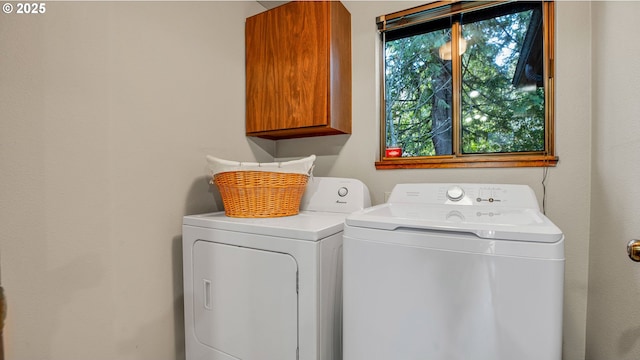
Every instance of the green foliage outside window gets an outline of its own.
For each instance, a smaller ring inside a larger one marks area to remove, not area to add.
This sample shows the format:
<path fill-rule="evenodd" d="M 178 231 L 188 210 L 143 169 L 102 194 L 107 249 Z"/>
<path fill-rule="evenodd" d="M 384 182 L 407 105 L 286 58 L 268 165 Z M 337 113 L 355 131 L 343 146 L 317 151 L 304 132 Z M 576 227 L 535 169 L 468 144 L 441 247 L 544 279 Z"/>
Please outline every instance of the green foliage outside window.
<path fill-rule="evenodd" d="M 386 146 L 402 146 L 404 157 L 432 156 L 436 155 L 538 152 L 545 150 L 545 95 L 542 60 L 542 5 L 526 4 L 493 9 L 485 15 L 451 17 L 451 26 L 438 27 L 385 41 L 385 92 Z M 454 107 L 453 96 L 455 66 L 451 61 L 459 61 L 460 77 L 458 110 Z M 454 48 L 453 56 L 442 53 L 447 45 L 450 50 L 453 26 L 458 26 L 460 36 L 458 51 Z M 455 148 L 453 126 L 459 126 L 459 149 Z M 458 119 L 459 124 L 453 124 L 454 119 Z M 459 115 L 453 116 L 456 109 Z"/>

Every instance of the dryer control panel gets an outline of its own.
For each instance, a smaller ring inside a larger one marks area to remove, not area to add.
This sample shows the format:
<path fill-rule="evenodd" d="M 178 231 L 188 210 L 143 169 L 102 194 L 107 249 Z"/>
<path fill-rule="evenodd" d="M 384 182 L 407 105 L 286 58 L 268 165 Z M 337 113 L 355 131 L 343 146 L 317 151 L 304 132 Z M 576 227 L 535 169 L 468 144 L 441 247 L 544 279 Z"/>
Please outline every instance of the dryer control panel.
<path fill-rule="evenodd" d="M 322 177 L 311 177 L 308 182 L 307 187 L 301 201 L 301 210 L 324 212 L 343 213 L 351 213 L 371 206 L 370 194 L 366 185 L 359 180 L 348 178 Z"/>
<path fill-rule="evenodd" d="M 419 183 L 417 184 L 399 184 L 395 186 L 387 202 L 392 203 L 406 203 L 439 204 L 476 206 L 527 208 L 539 210 L 538 202 L 534 192 L 528 185 L 501 184 L 475 184 L 435 183 Z"/>

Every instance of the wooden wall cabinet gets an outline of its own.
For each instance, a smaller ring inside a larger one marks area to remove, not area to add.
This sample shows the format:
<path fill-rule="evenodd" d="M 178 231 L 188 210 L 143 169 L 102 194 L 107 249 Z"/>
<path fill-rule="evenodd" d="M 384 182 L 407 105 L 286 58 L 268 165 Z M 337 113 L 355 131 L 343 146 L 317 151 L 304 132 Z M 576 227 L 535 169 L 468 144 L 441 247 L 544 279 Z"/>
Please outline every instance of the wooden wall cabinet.
<path fill-rule="evenodd" d="M 351 15 L 340 1 L 294 1 L 248 18 L 245 31 L 246 49 L 246 135 L 272 139 L 279 139 L 351 133 L 351 91 L 352 87 L 351 62 Z"/>

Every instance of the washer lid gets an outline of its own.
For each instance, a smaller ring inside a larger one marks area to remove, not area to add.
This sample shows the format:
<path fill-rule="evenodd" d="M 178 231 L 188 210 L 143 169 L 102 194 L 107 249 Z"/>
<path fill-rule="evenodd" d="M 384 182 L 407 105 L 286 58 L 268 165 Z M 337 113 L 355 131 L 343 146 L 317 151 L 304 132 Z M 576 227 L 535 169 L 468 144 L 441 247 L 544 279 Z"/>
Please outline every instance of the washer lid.
<path fill-rule="evenodd" d="M 385 203 L 349 215 L 346 220 L 347 226 L 394 231 L 398 229 L 431 230 L 472 233 L 481 238 L 552 243 L 561 240 L 563 235 L 560 229 L 556 226 L 545 216 L 537 210 L 520 208 L 500 208 L 479 206 L 467 207 L 444 205 L 433 205 L 402 203 Z"/>
<path fill-rule="evenodd" d="M 231 231 L 288 238 L 311 241 L 317 241 L 342 231 L 344 226 L 344 220 L 347 214 L 306 211 L 302 211 L 298 214 L 293 216 L 270 218 L 239 218 L 227 217 L 223 212 L 219 212 L 197 215 L 185 216 L 183 219 L 183 225 L 189 225 L 199 227 Z"/>

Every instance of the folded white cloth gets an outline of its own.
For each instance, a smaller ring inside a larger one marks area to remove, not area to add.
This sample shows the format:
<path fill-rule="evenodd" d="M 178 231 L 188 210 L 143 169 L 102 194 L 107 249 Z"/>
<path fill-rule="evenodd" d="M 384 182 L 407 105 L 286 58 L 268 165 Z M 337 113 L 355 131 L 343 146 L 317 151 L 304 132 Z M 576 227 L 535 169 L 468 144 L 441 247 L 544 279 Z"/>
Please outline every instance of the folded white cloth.
<path fill-rule="evenodd" d="M 207 154 L 206 159 L 208 163 L 211 174 L 212 175 L 223 172 L 236 171 L 264 171 L 286 173 L 296 173 L 310 175 L 312 171 L 314 162 L 316 157 L 314 154 L 307 157 L 295 160 L 283 162 L 260 163 L 254 162 L 240 162 L 221 159 Z"/>

